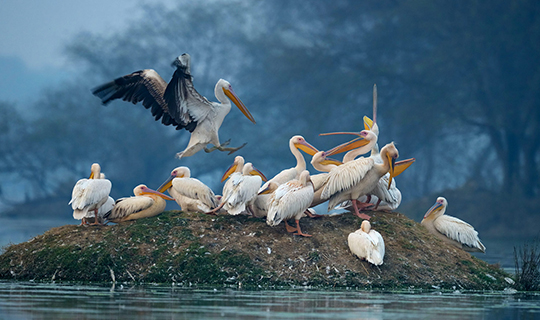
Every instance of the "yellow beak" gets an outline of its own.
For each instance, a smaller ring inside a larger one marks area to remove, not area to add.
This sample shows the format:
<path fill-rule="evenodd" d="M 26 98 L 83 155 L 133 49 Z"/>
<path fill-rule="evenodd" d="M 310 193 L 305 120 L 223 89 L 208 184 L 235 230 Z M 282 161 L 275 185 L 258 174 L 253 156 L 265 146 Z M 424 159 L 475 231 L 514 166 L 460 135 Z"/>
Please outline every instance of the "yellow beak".
<path fill-rule="evenodd" d="M 352 150 L 357 148 L 362 147 L 370 143 L 370 141 L 363 138 L 363 137 L 359 137 L 343 144 L 337 146 L 328 151 L 327 150 L 327 155 L 333 155 Z"/>
<path fill-rule="evenodd" d="M 221 180 L 221 182 L 224 182 L 232 173 L 236 171 L 237 167 L 237 164 L 235 163 L 233 163 L 226 171 L 222 177 Z"/>
<path fill-rule="evenodd" d="M 235 103 L 235 104 L 244 115 L 251 121 L 255 124 L 256 123 L 253 117 L 247 108 L 243 103 L 236 95 L 232 89 L 233 88 L 223 88 L 223 90 L 225 94 L 229 99 Z"/>

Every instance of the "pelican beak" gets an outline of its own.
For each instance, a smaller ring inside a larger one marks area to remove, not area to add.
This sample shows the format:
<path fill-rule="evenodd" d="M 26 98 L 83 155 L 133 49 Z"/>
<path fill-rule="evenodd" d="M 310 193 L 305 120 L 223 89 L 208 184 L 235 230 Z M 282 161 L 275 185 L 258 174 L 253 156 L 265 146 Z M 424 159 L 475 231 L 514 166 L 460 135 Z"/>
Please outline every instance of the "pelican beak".
<path fill-rule="evenodd" d="M 296 148 L 301 150 L 312 156 L 316 154 L 315 153 L 319 152 L 319 150 L 304 140 L 305 141 L 303 141 L 299 143 L 295 143 L 294 145 Z"/>
<path fill-rule="evenodd" d="M 267 179 L 263 173 L 259 170 L 255 168 L 253 168 L 253 169 L 250 173 L 250 175 L 257 175 L 261 177 L 264 182 L 268 181 L 267 180 Z"/>
<path fill-rule="evenodd" d="M 396 162 L 395 161 L 394 172 L 394 177 L 397 177 L 411 165 L 415 162 L 415 158 L 412 158 L 404 160 Z"/>
<path fill-rule="evenodd" d="M 237 164 L 235 163 L 233 163 L 226 171 L 222 177 L 221 182 L 224 182 L 234 171 L 235 173 L 236 167 L 237 169 Z"/>
<path fill-rule="evenodd" d="M 430 214 L 441 210 L 442 208 L 442 204 L 437 202 L 428 210 L 424 216 L 424 219 L 430 215 Z"/>
<path fill-rule="evenodd" d="M 333 135 L 344 134 L 355 135 L 360 136 L 360 133 L 358 132 L 332 132 L 328 133 L 320 133 L 319 136 L 324 136 Z"/>
<path fill-rule="evenodd" d="M 90 177 L 89 175 L 89 179 L 94 179 L 95 177 L 94 172 L 91 172 Z"/>
<path fill-rule="evenodd" d="M 223 88 L 223 90 L 225 94 L 229 99 L 235 103 L 235 104 L 244 115 L 251 121 L 255 124 L 256 123 L 253 117 L 247 108 L 243 103 L 236 95 L 231 87 L 228 88 Z"/>
<path fill-rule="evenodd" d="M 154 194 L 166 200 L 176 201 L 175 200 L 175 199 L 160 192 L 152 190 L 153 189 L 147 188 L 146 190 L 141 193 L 142 194 Z"/>
<path fill-rule="evenodd" d="M 365 130 L 371 130 L 373 126 L 373 122 L 369 117 L 365 116 L 363 117 L 364 125 Z"/>
<path fill-rule="evenodd" d="M 344 164 L 341 161 L 329 158 L 324 158 L 326 159 L 320 162 L 323 165 L 333 165 L 338 166 Z"/>
<path fill-rule="evenodd" d="M 362 147 L 370 143 L 370 141 L 363 138 L 363 137 L 359 137 L 343 144 L 339 145 L 328 151 L 327 150 L 327 155 L 333 155 L 352 150 L 357 148 Z"/>
<path fill-rule="evenodd" d="M 168 179 L 157 189 L 157 191 L 162 193 L 166 191 L 167 190 L 172 187 L 172 182 L 175 177 L 176 179 L 176 176 L 172 175 L 170 175 Z"/>
<path fill-rule="evenodd" d="M 388 186 L 387 190 L 388 189 L 390 189 L 391 184 L 392 180 L 395 175 L 395 173 L 394 171 L 396 159 L 391 156 L 388 153 L 387 156 L 390 166 L 389 172 L 390 174 Z"/>

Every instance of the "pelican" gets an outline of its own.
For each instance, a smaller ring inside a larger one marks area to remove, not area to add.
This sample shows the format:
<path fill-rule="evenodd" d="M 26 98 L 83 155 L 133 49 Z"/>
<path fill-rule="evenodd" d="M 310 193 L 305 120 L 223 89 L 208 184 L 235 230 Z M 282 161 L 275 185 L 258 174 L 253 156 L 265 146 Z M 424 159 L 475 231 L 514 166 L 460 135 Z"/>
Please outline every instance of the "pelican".
<path fill-rule="evenodd" d="M 298 179 L 292 180 L 278 186 L 276 183 L 269 184 L 270 187 L 278 187 L 274 189 L 268 188 L 259 192 L 262 194 L 273 191 L 270 201 L 267 218 L 267 224 L 274 227 L 284 220 L 287 232 L 294 232 L 294 235 L 300 235 L 306 237 L 312 236 L 302 232 L 299 223 L 300 219 L 311 204 L 314 195 L 313 186 L 310 180 L 310 176 L 308 170 L 303 170 Z M 294 218 L 296 223 L 296 228 L 289 226 L 286 220 Z"/>
<path fill-rule="evenodd" d="M 372 229 L 371 230 L 371 225 L 368 220 L 364 220 L 361 225 L 361 228 L 352 233 L 349 234 L 348 239 L 348 245 L 352 253 L 362 259 L 364 259 L 375 265 L 382 265 L 385 253 L 385 246 L 383 238 L 380 233 Z"/>
<path fill-rule="evenodd" d="M 319 151 L 305 140 L 302 136 L 298 135 L 294 135 L 289 141 L 289 147 L 291 152 L 296 159 L 297 163 L 295 167 L 288 169 L 283 170 L 267 182 L 265 184 L 263 187 L 266 188 L 270 182 L 274 182 L 279 185 L 291 180 L 297 179 L 302 171 L 306 170 L 306 163 L 304 158 L 299 149 L 302 150 L 312 156 Z"/>
<path fill-rule="evenodd" d="M 327 181 L 322 189 L 321 195 L 321 199 L 329 199 L 328 211 L 330 211 L 345 200 L 352 200 L 354 210 L 354 214 L 363 219 L 370 219 L 368 215 L 359 213 L 358 203 L 357 199 L 362 195 L 369 194 L 375 187 L 381 177 L 388 172 L 390 172 L 389 188 L 394 172 L 394 166 L 395 160 L 399 155 L 398 151 L 392 142 L 385 146 L 381 151 L 381 155 L 383 160 L 383 164 L 375 163 L 374 159 L 370 158 L 360 158 L 346 163 L 332 170 L 329 174 Z M 339 153 L 339 150 L 334 151 Z"/>
<path fill-rule="evenodd" d="M 155 216 L 161 213 L 165 208 L 167 199 L 173 201 L 176 200 L 164 194 L 149 188 L 145 184 L 141 184 L 133 189 L 134 196 L 126 198 L 121 198 L 117 200 L 113 209 L 109 212 L 105 214 L 104 218 L 111 222 L 117 223 L 125 221 L 133 220 Z"/>
<path fill-rule="evenodd" d="M 137 104 L 140 100 L 145 108 L 150 109 L 156 121 L 160 119 L 163 124 L 175 126 L 177 130 L 185 129 L 192 133 L 187 148 L 175 156 L 179 158 L 191 156 L 204 148 L 207 153 L 214 150 L 227 151 L 231 154 L 245 145 L 235 148 L 226 148 L 227 143 L 221 144 L 219 140 L 218 131 L 226 115 L 231 111 L 231 99 L 245 116 L 255 124 L 255 120 L 248 109 L 236 95 L 228 81 L 220 79 L 215 86 L 215 96 L 220 103 L 211 102 L 197 92 L 193 86 L 190 70 L 190 55 L 185 53 L 175 59 L 172 65 L 176 68 L 171 80 L 168 84 L 162 79 L 156 71 L 149 69 L 134 72 L 92 89 L 93 94 L 100 98 L 104 105 L 115 99 L 121 99 Z M 213 144 L 212 149 L 205 148 L 209 144 Z"/>
<path fill-rule="evenodd" d="M 438 197 L 436 202 L 426 213 L 421 223 L 431 233 L 443 241 L 463 250 L 470 252 L 485 252 L 485 247 L 481 242 L 478 236 L 478 232 L 469 224 L 457 218 L 450 216 L 444 214 L 448 205 L 447 200 L 443 197 Z"/>
<path fill-rule="evenodd" d="M 72 194 L 72 198 L 68 204 L 72 206 L 73 212 L 73 217 L 78 220 L 82 220 L 81 225 L 86 224 L 86 217 L 88 212 L 93 212 L 95 220 L 93 225 L 99 225 L 98 214 L 99 209 L 108 199 L 112 185 L 110 181 L 106 179 L 99 179 L 101 175 L 100 173 L 101 169 L 100 165 L 97 162 L 91 165 L 91 173 L 89 179 L 80 179 L 73 188 Z"/>
<path fill-rule="evenodd" d="M 266 181 L 266 177 L 257 169 L 253 167 L 252 163 L 245 163 L 242 168 L 242 172 L 240 175 L 238 163 L 243 162 L 243 158 L 238 156 L 233 164 L 226 172 L 222 180 L 226 179 L 230 175 L 229 179 L 224 186 L 221 203 L 213 212 L 217 211 L 223 207 L 230 215 L 238 215 L 247 211 L 250 215 L 252 211 L 251 207 L 254 201 L 258 191 L 261 186 L 263 180 Z M 237 159 L 239 160 L 237 165 Z"/>
<path fill-rule="evenodd" d="M 167 190 L 181 208 L 183 211 L 205 213 L 213 209 L 218 206 L 218 201 L 215 195 L 211 189 L 199 180 L 191 177 L 190 168 L 183 166 L 174 169 L 167 180 L 157 189 L 157 191 L 163 193 Z"/>

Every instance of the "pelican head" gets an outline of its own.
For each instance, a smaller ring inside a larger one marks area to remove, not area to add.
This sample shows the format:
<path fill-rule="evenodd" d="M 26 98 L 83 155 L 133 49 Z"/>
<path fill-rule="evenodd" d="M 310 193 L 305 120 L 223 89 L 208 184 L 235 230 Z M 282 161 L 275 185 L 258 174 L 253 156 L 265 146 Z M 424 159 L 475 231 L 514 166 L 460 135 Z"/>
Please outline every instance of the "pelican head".
<path fill-rule="evenodd" d="M 359 148 L 364 147 L 367 153 L 377 142 L 378 137 L 375 133 L 369 130 L 363 130 L 358 133 L 353 132 L 349 132 L 329 133 L 332 134 L 353 134 L 358 136 L 358 137 L 350 141 L 337 146 L 327 151 L 328 155 L 333 155 Z M 327 134 L 320 134 L 323 135 L 329 135 Z"/>
<path fill-rule="evenodd" d="M 319 150 L 307 142 L 303 137 L 299 135 L 294 135 L 290 140 L 290 145 L 292 145 L 296 148 L 301 150 L 312 156 L 319 151 Z"/>
<path fill-rule="evenodd" d="M 150 195 L 155 195 L 160 197 L 166 200 L 169 200 L 174 201 L 175 199 L 168 196 L 162 193 L 149 188 L 146 185 L 143 184 L 139 185 L 133 189 L 133 192 L 135 196 L 143 196 L 147 194 Z"/>
<path fill-rule="evenodd" d="M 183 54 L 179 56 L 173 61 L 172 66 L 174 67 L 181 68 L 184 73 L 188 75 L 190 75 L 190 55 L 187 53 L 183 53 Z"/>
<path fill-rule="evenodd" d="M 385 155 L 389 164 L 389 171 L 390 175 L 389 179 L 388 188 L 389 190 L 391 185 L 392 180 L 395 175 L 394 169 L 396 160 L 399 156 L 399 153 L 393 142 L 391 142 L 383 147 L 381 151 L 381 156 Z"/>
<path fill-rule="evenodd" d="M 361 224 L 361 230 L 366 233 L 369 233 L 371 228 L 371 225 L 369 221 L 367 220 L 363 220 Z"/>
<path fill-rule="evenodd" d="M 242 171 L 244 175 L 255 175 L 260 176 L 262 180 L 266 182 L 267 180 L 267 179 L 264 174 L 252 165 L 253 164 L 249 162 L 245 164 Z"/>
<path fill-rule="evenodd" d="M 434 219 L 444 214 L 447 206 L 447 200 L 443 197 L 438 197 L 436 203 L 428 210 L 424 216 L 424 219 L 431 217 Z"/>
<path fill-rule="evenodd" d="M 241 156 L 236 156 L 234 161 L 232 165 L 228 167 L 228 168 L 222 177 L 221 182 L 223 182 L 234 172 L 240 172 L 241 170 L 244 166 L 244 158 Z"/>
<path fill-rule="evenodd" d="M 89 179 L 98 179 L 100 178 L 100 174 L 101 168 L 99 164 L 97 163 L 93 163 L 91 166 L 91 173 Z"/>
<path fill-rule="evenodd" d="M 216 83 L 215 92 L 216 96 L 219 100 L 220 95 L 219 93 L 220 89 L 238 108 L 248 119 L 254 123 L 256 123 L 253 117 L 247 108 L 243 103 L 237 96 L 232 88 L 231 84 L 227 80 L 221 79 Z M 219 101 L 223 103 L 225 101 Z"/>
<path fill-rule="evenodd" d="M 269 194 L 275 191 L 279 186 L 279 184 L 273 181 L 270 181 L 264 188 L 264 186 L 259 189 L 258 194 L 258 195 Z"/>
<path fill-rule="evenodd" d="M 320 170 L 324 168 L 319 168 L 318 165 L 328 166 L 335 165 L 333 166 L 338 166 L 343 164 L 343 162 L 328 157 L 328 153 L 325 151 L 318 151 L 312 158 L 311 163 L 317 170 L 322 171 Z"/>
<path fill-rule="evenodd" d="M 190 176 L 190 170 L 188 167 L 182 166 L 178 167 L 173 170 L 172 171 L 169 177 L 157 190 L 159 192 L 164 192 L 170 188 L 171 188 L 173 179 L 176 178 L 189 178 Z"/>

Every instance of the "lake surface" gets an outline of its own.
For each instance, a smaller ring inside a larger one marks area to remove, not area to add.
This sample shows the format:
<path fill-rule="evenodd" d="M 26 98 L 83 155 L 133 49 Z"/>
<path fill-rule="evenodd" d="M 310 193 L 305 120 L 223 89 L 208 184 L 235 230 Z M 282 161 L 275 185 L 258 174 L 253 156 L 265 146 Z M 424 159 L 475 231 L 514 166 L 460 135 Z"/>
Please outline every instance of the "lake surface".
<path fill-rule="evenodd" d="M 447 293 L 436 292 L 418 293 L 390 293 L 359 291 L 268 290 L 260 291 L 249 291 L 234 289 L 197 289 L 166 286 L 86 286 L 59 284 L 39 284 L 28 282 L 0 282 L 0 319 L 194 319 L 343 319 L 536 319 L 540 318 L 540 294 L 526 294 L 506 292 L 476 293 L 463 293 L 459 292 Z"/>

